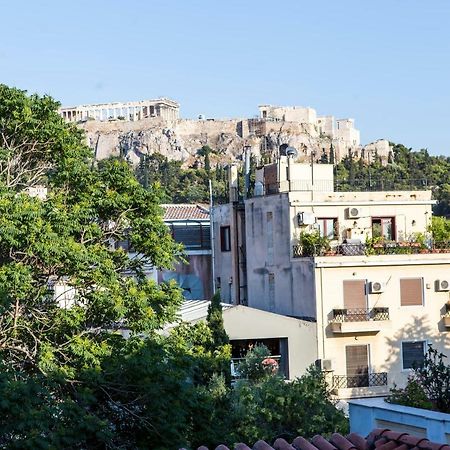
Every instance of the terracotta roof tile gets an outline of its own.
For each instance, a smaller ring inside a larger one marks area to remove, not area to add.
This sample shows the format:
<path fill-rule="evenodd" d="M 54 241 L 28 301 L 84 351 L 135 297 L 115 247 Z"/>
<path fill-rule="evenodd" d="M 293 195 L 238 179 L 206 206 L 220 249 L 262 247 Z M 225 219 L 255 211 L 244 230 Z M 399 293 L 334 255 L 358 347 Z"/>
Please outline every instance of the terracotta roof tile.
<path fill-rule="evenodd" d="M 336 447 L 329 442 L 323 437 L 320 435 L 315 435 L 311 440 L 312 444 L 316 446 L 319 450 L 336 450 Z"/>
<path fill-rule="evenodd" d="M 365 439 L 361 436 L 355 433 L 350 433 L 347 437 L 348 440 L 353 443 L 353 444 L 357 449 L 358 450 L 368 450 L 369 446 L 366 439 Z"/>
<path fill-rule="evenodd" d="M 295 438 L 292 444 L 300 450 L 316 450 L 316 447 L 304 438 L 302 437 L 299 437 Z"/>
<path fill-rule="evenodd" d="M 335 432 L 328 441 L 322 435 L 316 435 L 309 441 L 302 437 L 295 438 L 291 444 L 282 438 L 278 438 L 272 446 L 262 440 L 255 443 L 253 447 L 250 447 L 245 444 L 241 443 L 234 446 L 234 450 L 331 450 L 437 450 L 450 450 L 450 445 L 442 443 L 431 442 L 424 438 L 402 433 L 395 432 L 385 429 L 375 429 L 365 438 L 355 433 L 352 433 L 345 437 Z M 219 445 L 215 450 L 232 450 L 223 445 Z M 207 447 L 202 446 L 197 450 L 208 450 Z"/>
<path fill-rule="evenodd" d="M 294 447 L 285 440 L 281 438 L 279 438 L 274 442 L 273 447 L 276 450 L 296 450 Z"/>
<path fill-rule="evenodd" d="M 356 450 L 356 448 L 353 444 L 353 443 L 341 435 L 337 433 L 334 433 L 331 438 L 330 441 L 332 444 L 340 450 Z"/>
<path fill-rule="evenodd" d="M 389 441 L 385 438 L 382 438 L 376 442 L 375 445 L 376 449 L 379 450 L 394 450 L 399 445 L 395 442 L 397 441 Z M 381 443 L 378 445 L 376 444 Z"/>
<path fill-rule="evenodd" d="M 168 221 L 175 220 L 209 220 L 209 210 L 207 206 L 198 204 L 164 204 L 160 206 L 164 209 L 164 220 Z"/>
<path fill-rule="evenodd" d="M 412 447 L 418 447 L 420 443 L 424 443 L 426 446 L 429 442 L 429 440 L 425 438 L 409 435 L 405 435 L 398 439 L 399 441 Z"/>
<path fill-rule="evenodd" d="M 247 445 L 242 443 L 238 443 L 237 445 L 236 443 L 235 450 L 252 450 Z"/>

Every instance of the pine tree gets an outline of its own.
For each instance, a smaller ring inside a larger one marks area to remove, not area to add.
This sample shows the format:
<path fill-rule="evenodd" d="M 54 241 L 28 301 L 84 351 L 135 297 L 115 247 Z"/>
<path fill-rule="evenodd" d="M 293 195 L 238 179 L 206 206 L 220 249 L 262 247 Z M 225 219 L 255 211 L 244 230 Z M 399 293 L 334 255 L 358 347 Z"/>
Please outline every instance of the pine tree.
<path fill-rule="evenodd" d="M 217 291 L 213 296 L 211 300 L 210 304 L 208 308 L 207 321 L 208 326 L 212 333 L 213 340 L 212 344 L 215 349 L 229 343 L 229 338 L 225 330 L 223 321 L 222 310 L 222 306 L 220 300 L 220 291 Z"/>

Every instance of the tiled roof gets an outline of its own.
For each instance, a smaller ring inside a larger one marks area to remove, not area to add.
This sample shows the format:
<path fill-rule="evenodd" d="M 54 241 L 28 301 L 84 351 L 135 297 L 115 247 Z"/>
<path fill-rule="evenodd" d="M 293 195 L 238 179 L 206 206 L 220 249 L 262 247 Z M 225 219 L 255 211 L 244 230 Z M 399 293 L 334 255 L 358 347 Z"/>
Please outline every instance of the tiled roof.
<path fill-rule="evenodd" d="M 207 206 L 198 204 L 164 204 L 160 206 L 164 207 L 164 220 L 170 221 L 171 220 L 209 220 L 209 210 Z"/>
<path fill-rule="evenodd" d="M 277 439 L 272 446 L 261 440 L 257 442 L 251 447 L 241 443 L 235 445 L 234 450 L 450 450 L 450 445 L 441 443 L 430 442 L 428 439 L 385 429 L 374 429 L 366 439 L 355 433 L 351 433 L 345 437 L 335 432 L 328 441 L 320 435 L 316 435 L 309 441 L 301 437 L 297 437 L 290 443 L 281 438 Z M 215 450 L 232 450 L 224 445 L 218 445 Z M 208 450 L 207 447 L 201 446 L 196 450 Z"/>

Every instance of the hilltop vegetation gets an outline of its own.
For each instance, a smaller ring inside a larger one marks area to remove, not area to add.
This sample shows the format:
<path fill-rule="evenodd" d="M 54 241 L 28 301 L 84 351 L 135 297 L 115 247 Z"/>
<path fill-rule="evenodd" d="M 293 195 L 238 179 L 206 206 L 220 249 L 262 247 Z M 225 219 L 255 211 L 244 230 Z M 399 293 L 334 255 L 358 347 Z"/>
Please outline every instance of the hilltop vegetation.
<path fill-rule="evenodd" d="M 432 189 L 434 198 L 439 201 L 434 210 L 435 215 L 450 215 L 450 157 L 438 156 L 431 156 L 426 150 L 414 151 L 401 144 L 394 144 L 387 166 L 382 166 L 380 158 L 374 157 L 374 161 L 368 164 L 361 159 L 356 159 L 348 156 L 335 166 L 335 181 L 338 189 L 343 190 L 404 189 Z M 154 183 L 159 184 L 164 194 L 164 201 L 177 203 L 192 202 L 209 203 L 208 179 L 212 180 L 213 198 L 220 203 L 227 198 L 227 175 L 225 167 L 219 164 L 211 166 L 210 155 L 214 154 L 214 150 L 206 146 L 198 151 L 199 159 L 193 168 L 183 169 L 180 161 L 169 160 L 164 156 L 156 153 L 143 158 L 136 170 L 137 179 L 145 186 L 150 186 Z M 329 159 L 321 157 L 316 163 L 327 163 Z M 239 185 L 243 186 L 243 177 L 241 169 Z M 257 166 L 252 158 L 252 173 Z"/>

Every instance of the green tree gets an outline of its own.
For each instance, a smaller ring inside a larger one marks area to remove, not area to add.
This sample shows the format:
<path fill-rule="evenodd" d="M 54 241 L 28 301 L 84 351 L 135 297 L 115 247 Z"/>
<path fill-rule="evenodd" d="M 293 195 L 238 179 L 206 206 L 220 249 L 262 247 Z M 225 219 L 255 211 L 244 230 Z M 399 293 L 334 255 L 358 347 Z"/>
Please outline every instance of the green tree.
<path fill-rule="evenodd" d="M 272 443 L 278 436 L 290 441 L 299 435 L 310 438 L 317 434 L 326 434 L 335 432 L 348 433 L 348 422 L 343 413 L 337 410 L 331 401 L 329 389 L 321 372 L 316 369 L 310 369 L 307 374 L 287 384 L 280 376 L 275 375 L 259 378 L 255 381 L 249 380 L 240 381 L 232 393 L 231 400 L 234 416 L 234 433 L 235 441 L 252 442 L 262 439 Z"/>
<path fill-rule="evenodd" d="M 220 291 L 217 291 L 213 296 L 210 303 L 208 307 L 208 312 L 206 321 L 211 331 L 212 335 L 212 339 L 214 348 L 229 344 L 229 338 L 226 332 L 224 327 L 222 306 L 221 304 Z"/>
<path fill-rule="evenodd" d="M 429 345 L 428 351 L 425 355 L 423 363 L 413 368 L 413 373 L 409 378 L 406 387 L 402 389 L 394 387 L 386 401 L 393 403 L 414 407 L 434 410 L 449 414 L 450 412 L 450 365 L 446 364 L 444 360 L 447 357 Z"/>
<path fill-rule="evenodd" d="M 161 216 L 158 190 L 141 188 L 126 162 L 115 159 L 96 164 L 81 132 L 71 125 L 66 125 L 57 113 L 58 104 L 48 97 L 28 96 L 26 92 L 1 85 L 0 90 L 0 280 L 0 391 L 1 395 L 0 446 L 10 448 L 75 448 L 124 447 L 168 448 L 184 442 L 190 428 L 189 411 L 179 407 L 182 402 L 187 401 L 190 388 L 186 375 L 190 369 L 187 363 L 162 342 L 157 333 L 167 321 L 174 321 L 182 299 L 179 289 L 173 284 L 158 286 L 147 278 L 145 266 L 170 267 L 179 249 L 169 236 Z M 27 194 L 28 188 L 43 184 L 49 189 L 45 200 Z M 123 249 L 111 243 L 129 240 L 139 256 L 131 259 Z M 57 294 L 62 288 L 68 296 L 65 305 Z M 120 329 L 130 335 L 130 339 L 122 339 Z"/>

